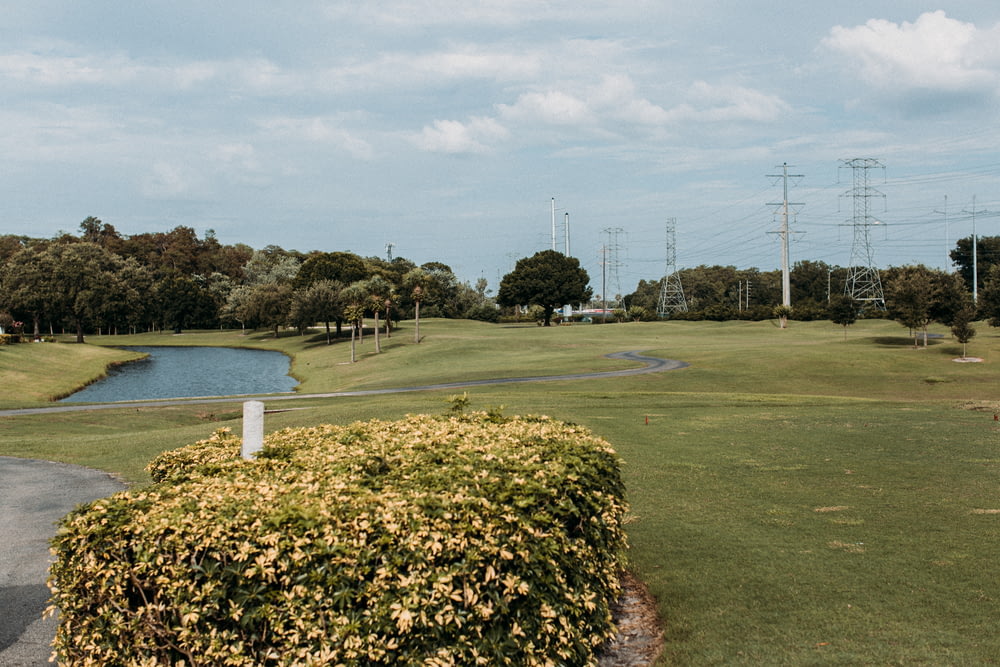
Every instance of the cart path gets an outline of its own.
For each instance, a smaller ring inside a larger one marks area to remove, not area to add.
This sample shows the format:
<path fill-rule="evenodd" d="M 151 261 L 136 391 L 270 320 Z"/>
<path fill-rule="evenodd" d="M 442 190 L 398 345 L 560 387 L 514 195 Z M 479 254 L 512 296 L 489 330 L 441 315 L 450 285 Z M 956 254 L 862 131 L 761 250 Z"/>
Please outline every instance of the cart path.
<path fill-rule="evenodd" d="M 79 504 L 107 496 L 123 489 L 125 485 L 103 472 L 70 464 L 0 456 L 0 595 L 0 665 L 7 667 L 31 667 L 47 665 L 57 624 L 56 617 L 42 618 L 43 612 L 48 604 L 47 570 L 51 559 L 48 549 L 50 539 L 55 536 L 57 522 Z"/>
<path fill-rule="evenodd" d="M 612 359 L 622 359 L 639 362 L 642 366 L 635 368 L 574 374 L 472 380 L 394 388 L 303 394 L 278 394 L 172 399 L 91 404 L 64 404 L 48 407 L 0 410 L 0 417 L 68 412 L 78 412 L 108 409 L 133 408 L 151 408 L 168 406 L 231 403 L 247 400 L 277 401 L 322 398 L 353 397 L 464 388 L 481 386 L 573 380 L 597 379 L 653 373 L 684 368 L 690 365 L 686 362 L 647 356 L 640 351 L 627 351 L 604 355 Z"/>

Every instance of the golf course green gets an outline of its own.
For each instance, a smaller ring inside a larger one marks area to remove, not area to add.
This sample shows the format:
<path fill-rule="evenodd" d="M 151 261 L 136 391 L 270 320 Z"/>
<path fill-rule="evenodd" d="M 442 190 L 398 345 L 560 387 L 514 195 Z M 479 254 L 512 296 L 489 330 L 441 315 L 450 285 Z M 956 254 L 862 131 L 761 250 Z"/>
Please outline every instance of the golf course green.
<path fill-rule="evenodd" d="M 969 362 L 945 328 L 918 349 L 906 329 L 891 321 L 862 319 L 846 330 L 829 322 L 793 322 L 784 330 L 774 322 L 663 322 L 535 327 L 448 320 L 421 320 L 422 342 L 413 343 L 413 322 L 402 322 L 376 355 L 370 335 L 358 346 L 355 364 L 346 338 L 327 346 L 324 334 L 273 336 L 272 332 L 208 331 L 177 335 L 91 336 L 86 344 L 44 343 L 0 346 L 0 409 L 43 406 L 100 376 L 108 365 L 134 357 L 114 345 L 219 345 L 281 350 L 290 356 L 301 395 L 524 377 L 568 375 L 637 367 L 637 362 L 604 355 L 629 350 L 690 363 L 686 368 L 642 375 L 477 386 L 461 389 L 266 402 L 266 429 L 446 412 L 454 395 L 467 391 L 470 410 L 502 409 L 507 414 L 543 414 L 586 426 L 612 443 L 620 455 L 630 503 L 630 565 L 656 598 L 665 634 L 662 665 L 755 664 L 989 664 L 1000 654 L 996 622 L 1000 610 L 1000 434 L 999 333 L 982 323 L 968 348 Z M 221 426 L 240 430 L 241 404 L 193 404 L 0 417 L 0 455 L 63 461 L 109 471 L 134 484 L 149 483 L 143 466 L 157 453 L 205 438 Z"/>

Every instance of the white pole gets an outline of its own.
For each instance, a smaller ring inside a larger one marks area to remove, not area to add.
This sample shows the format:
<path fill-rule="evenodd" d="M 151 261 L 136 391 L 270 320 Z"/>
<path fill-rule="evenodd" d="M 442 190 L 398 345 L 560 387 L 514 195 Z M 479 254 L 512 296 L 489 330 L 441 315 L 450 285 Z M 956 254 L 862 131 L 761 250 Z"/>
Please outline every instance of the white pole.
<path fill-rule="evenodd" d="M 263 446 L 264 403 L 260 401 L 248 401 L 243 403 L 243 437 L 241 449 L 241 455 L 243 459 L 251 459 Z"/>
<path fill-rule="evenodd" d="M 571 256 L 570 247 L 570 235 L 569 218 L 569 214 L 567 211 L 564 218 L 565 226 L 565 252 L 566 256 Z"/>
<path fill-rule="evenodd" d="M 556 249 L 556 230 L 555 207 L 555 201 L 554 196 L 551 200 L 551 248 L 554 252 Z"/>

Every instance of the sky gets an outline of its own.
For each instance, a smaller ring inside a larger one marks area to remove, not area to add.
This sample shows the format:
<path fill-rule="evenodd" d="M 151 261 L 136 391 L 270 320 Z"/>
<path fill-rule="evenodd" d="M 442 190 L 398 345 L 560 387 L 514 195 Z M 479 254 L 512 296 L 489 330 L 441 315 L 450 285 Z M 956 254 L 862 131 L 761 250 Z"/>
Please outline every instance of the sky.
<path fill-rule="evenodd" d="M 657 280 L 669 269 L 719 264 L 767 270 L 781 268 L 784 185 L 787 171 L 789 262 L 808 260 L 850 267 L 861 239 L 867 238 L 873 263 L 881 267 L 918 263 L 951 269 L 947 254 L 959 236 L 1000 234 L 1000 8 L 996 0 L 846 0 L 839 2 L 620 0 L 616 2 L 520 0 L 247 1 L 0 0 L 0 233 L 45 237 L 78 230 L 81 220 L 94 215 L 126 235 L 188 226 L 228 244 L 329 251 L 447 263 L 464 282 L 486 278 L 492 291 L 518 259 L 552 247 L 578 258 L 599 291 L 629 293 L 640 279 Z"/>

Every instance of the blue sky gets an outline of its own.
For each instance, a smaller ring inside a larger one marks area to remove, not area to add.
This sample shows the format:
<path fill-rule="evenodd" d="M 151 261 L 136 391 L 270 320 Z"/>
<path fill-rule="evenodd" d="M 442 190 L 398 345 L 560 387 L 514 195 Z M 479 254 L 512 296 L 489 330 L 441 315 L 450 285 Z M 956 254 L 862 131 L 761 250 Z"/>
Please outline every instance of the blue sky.
<path fill-rule="evenodd" d="M 212 228 L 221 242 L 385 256 L 388 242 L 395 256 L 449 263 L 462 280 L 488 279 L 492 290 L 517 259 L 551 247 L 552 198 L 560 231 L 568 211 L 571 251 L 599 284 L 604 247 L 615 246 L 621 289 L 631 291 L 640 278 L 657 280 L 665 270 L 666 220 L 675 219 L 677 266 L 719 264 L 768 270 L 780 267 L 779 220 L 771 203 L 781 200 L 780 164 L 805 177 L 792 180 L 791 259 L 851 263 L 852 173 L 843 160 L 873 157 L 886 168 L 871 171 L 872 200 L 874 258 L 881 267 L 919 262 L 943 268 L 955 238 L 971 234 L 970 210 L 1000 211 L 1000 2 L 980 0 L 929 3 L 913 0 L 826 3 L 689 1 L 387 0 L 376 2 L 138 2 L 36 0 L 4 3 L 0 35 L 0 204 L 3 233 L 52 236 L 94 214 L 126 235 L 189 225 L 202 234 Z M 979 235 L 998 235 L 998 218 L 981 212 L 976 223 Z"/>

